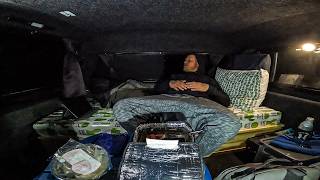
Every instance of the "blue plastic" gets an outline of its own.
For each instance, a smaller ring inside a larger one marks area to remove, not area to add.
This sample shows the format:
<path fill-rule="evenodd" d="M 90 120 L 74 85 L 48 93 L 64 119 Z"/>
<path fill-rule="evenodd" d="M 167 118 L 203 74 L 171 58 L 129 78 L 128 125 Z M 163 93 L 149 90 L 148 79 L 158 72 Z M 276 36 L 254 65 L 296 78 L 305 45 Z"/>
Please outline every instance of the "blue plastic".
<path fill-rule="evenodd" d="M 207 166 L 205 164 L 205 169 L 204 180 L 213 180 L 213 179 L 209 170 Z"/>
<path fill-rule="evenodd" d="M 276 137 L 271 143 L 271 145 L 272 145 L 285 149 L 293 151 L 300 153 L 307 154 L 315 156 L 320 155 L 320 135 L 318 135 L 314 134 L 311 138 L 306 141 L 302 142 L 302 141 L 291 134 L 292 135 L 284 135 Z"/>

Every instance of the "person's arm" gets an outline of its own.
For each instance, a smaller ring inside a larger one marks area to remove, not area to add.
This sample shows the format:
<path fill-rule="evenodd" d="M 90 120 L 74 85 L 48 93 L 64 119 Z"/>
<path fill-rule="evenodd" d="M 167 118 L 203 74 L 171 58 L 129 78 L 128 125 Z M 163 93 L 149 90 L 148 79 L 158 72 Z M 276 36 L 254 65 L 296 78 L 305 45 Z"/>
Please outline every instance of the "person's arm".
<path fill-rule="evenodd" d="M 210 99 L 215 101 L 227 107 L 228 106 L 230 105 L 230 100 L 227 94 L 224 92 L 216 81 L 210 78 L 209 80 L 209 84 L 200 82 L 188 82 L 186 83 L 189 90 L 190 89 L 192 91 L 203 92 L 207 93 L 207 94 Z"/>
<path fill-rule="evenodd" d="M 160 94 L 167 93 L 170 87 L 169 88 L 169 84 L 170 80 L 168 79 L 164 79 L 162 80 L 158 80 L 154 88 L 154 91 L 158 94 Z"/>
<path fill-rule="evenodd" d="M 230 99 L 228 95 L 224 92 L 220 86 L 217 81 L 211 78 L 210 77 L 210 81 L 208 91 L 207 91 L 209 98 L 223 105 L 224 106 L 228 107 L 230 104 Z"/>
<path fill-rule="evenodd" d="M 155 86 L 155 92 L 160 94 L 167 93 L 168 93 L 169 90 L 182 91 L 186 90 L 188 89 L 186 84 L 185 82 L 187 81 L 183 80 L 176 80 L 174 79 L 179 79 L 179 76 L 177 75 L 172 75 L 170 79 L 164 80 L 159 80 Z"/>

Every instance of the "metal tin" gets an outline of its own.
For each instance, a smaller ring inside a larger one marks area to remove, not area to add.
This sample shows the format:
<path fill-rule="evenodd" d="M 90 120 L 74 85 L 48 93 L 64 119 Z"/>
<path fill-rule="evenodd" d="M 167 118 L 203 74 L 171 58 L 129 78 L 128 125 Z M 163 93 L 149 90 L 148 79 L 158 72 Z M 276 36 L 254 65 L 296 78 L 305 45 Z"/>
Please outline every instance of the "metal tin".
<path fill-rule="evenodd" d="M 194 143 L 179 143 L 179 149 L 155 149 L 147 147 L 145 143 L 129 143 L 126 149 L 123 159 L 121 163 L 121 167 L 119 171 L 120 180 L 125 180 L 133 179 L 138 180 L 177 179 L 186 179 L 195 180 L 203 179 L 204 175 L 203 166 L 203 162 L 198 145 Z"/>

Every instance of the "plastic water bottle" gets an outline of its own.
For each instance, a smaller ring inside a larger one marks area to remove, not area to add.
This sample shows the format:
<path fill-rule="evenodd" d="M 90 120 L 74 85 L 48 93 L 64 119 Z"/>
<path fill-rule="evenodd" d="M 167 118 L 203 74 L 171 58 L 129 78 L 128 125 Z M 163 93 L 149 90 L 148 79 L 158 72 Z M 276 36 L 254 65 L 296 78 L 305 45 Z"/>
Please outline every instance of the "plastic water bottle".
<path fill-rule="evenodd" d="M 304 119 L 303 123 L 302 121 L 298 127 L 298 129 L 304 131 L 308 132 L 312 132 L 313 130 L 313 126 L 314 118 L 312 117 L 307 117 L 305 121 Z"/>
<path fill-rule="evenodd" d="M 303 123 L 302 121 L 298 127 L 298 139 L 302 140 L 303 141 L 307 140 L 312 134 L 313 130 L 313 126 L 314 118 L 312 117 L 307 117 L 305 121 L 304 119 Z"/>

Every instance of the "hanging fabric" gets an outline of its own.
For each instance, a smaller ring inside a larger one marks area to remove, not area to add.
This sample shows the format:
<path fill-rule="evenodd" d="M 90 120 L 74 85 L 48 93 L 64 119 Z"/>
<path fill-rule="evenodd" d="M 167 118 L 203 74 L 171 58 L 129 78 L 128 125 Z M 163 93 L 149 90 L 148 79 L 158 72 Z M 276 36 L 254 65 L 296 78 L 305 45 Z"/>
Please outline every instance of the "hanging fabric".
<path fill-rule="evenodd" d="M 69 98 L 82 96 L 86 94 L 86 89 L 81 69 L 79 62 L 80 58 L 74 44 L 71 40 L 67 39 L 63 39 L 66 49 L 66 54 L 64 58 L 63 73 L 63 94 L 64 98 Z"/>

